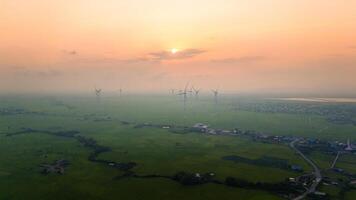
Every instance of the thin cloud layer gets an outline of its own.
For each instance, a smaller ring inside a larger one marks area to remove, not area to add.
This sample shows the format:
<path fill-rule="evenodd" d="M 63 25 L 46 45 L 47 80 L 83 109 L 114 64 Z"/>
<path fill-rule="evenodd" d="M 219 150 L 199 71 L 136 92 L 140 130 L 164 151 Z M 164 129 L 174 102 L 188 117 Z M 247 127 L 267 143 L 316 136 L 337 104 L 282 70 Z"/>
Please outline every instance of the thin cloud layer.
<path fill-rule="evenodd" d="M 36 70 L 34 69 L 21 68 L 13 70 L 13 75 L 14 75 L 18 77 L 24 77 L 45 78 L 50 78 L 59 77 L 65 75 L 61 71 L 53 69 Z"/>
<path fill-rule="evenodd" d="M 218 59 L 211 60 L 211 62 L 215 63 L 226 64 L 231 64 L 246 63 L 262 61 L 266 59 L 265 57 L 261 56 L 242 56 L 244 57 L 233 58 L 235 57 L 230 58 Z"/>
<path fill-rule="evenodd" d="M 182 60 L 192 58 L 200 55 L 201 54 L 205 53 L 207 51 L 200 49 L 195 49 L 191 48 L 193 49 L 188 49 L 180 50 L 176 52 L 172 53 L 171 51 L 166 51 L 152 52 L 140 57 L 129 58 L 125 59 L 124 58 L 106 57 L 98 57 L 82 56 L 76 59 L 76 62 L 83 63 L 93 63 L 100 64 L 98 63 L 113 64 L 124 64 L 147 63 L 156 63 L 167 60 Z M 69 55 L 75 55 L 78 53 L 75 51 L 63 51 L 63 53 L 65 53 Z"/>
<path fill-rule="evenodd" d="M 205 50 L 199 49 L 184 49 L 186 50 L 181 50 L 174 53 L 170 52 L 172 51 L 167 51 L 153 52 L 148 54 L 149 61 L 150 60 L 158 61 L 169 60 L 179 60 L 191 58 L 195 57 L 206 52 Z"/>

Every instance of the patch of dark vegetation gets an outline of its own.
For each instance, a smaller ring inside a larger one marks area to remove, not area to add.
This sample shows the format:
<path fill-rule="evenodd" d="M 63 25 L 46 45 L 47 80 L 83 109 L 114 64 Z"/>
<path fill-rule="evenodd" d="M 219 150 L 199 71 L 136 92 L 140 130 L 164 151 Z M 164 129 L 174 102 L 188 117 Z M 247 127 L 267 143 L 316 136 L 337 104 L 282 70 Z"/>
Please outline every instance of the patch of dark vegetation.
<path fill-rule="evenodd" d="M 346 199 L 346 197 L 347 193 L 351 191 L 356 189 L 356 188 L 355 186 L 345 185 L 346 186 L 342 187 L 341 191 L 339 193 L 339 198 L 342 199 Z"/>
<path fill-rule="evenodd" d="M 186 186 L 199 185 L 207 183 L 209 183 L 224 184 L 224 183 L 213 179 L 213 178 L 215 174 L 213 173 L 207 173 L 203 174 L 197 173 L 191 173 L 182 171 L 178 172 L 172 176 L 161 175 L 155 174 L 143 175 L 139 175 L 132 171 L 125 171 L 127 172 L 122 175 L 118 176 L 114 178 L 114 180 L 118 180 L 129 177 L 140 178 L 160 178 L 169 179 L 173 181 L 179 182 L 181 184 Z"/>
<path fill-rule="evenodd" d="M 114 121 L 114 120 L 111 116 L 107 115 L 101 115 L 94 113 L 92 114 L 87 114 L 81 117 L 79 120 L 88 121 L 99 122 L 103 122 Z"/>
<path fill-rule="evenodd" d="M 124 171 L 126 172 L 122 175 L 114 177 L 113 180 L 120 180 L 126 178 L 140 178 L 144 179 L 161 178 L 173 180 L 171 176 L 167 176 L 154 174 L 146 175 L 139 175 L 132 171 L 128 170 L 129 171 Z"/>
<path fill-rule="evenodd" d="M 40 166 L 41 170 L 41 174 L 42 174 L 46 175 L 50 173 L 64 174 L 65 168 L 70 164 L 69 161 L 62 159 L 60 160 L 58 160 L 51 164 L 41 164 Z"/>
<path fill-rule="evenodd" d="M 332 199 L 329 197 L 331 196 L 327 194 L 322 192 L 318 192 L 316 193 L 311 193 L 307 195 L 306 199 L 309 200 L 328 200 Z M 343 197 L 342 199 L 344 199 Z"/>
<path fill-rule="evenodd" d="M 5 116 L 22 115 L 28 115 L 45 116 L 62 117 L 73 117 L 73 114 L 67 115 L 69 114 L 61 114 L 55 113 L 43 112 L 27 110 L 22 108 L 14 108 L 11 107 L 7 108 L 0 108 L 0 116 Z"/>
<path fill-rule="evenodd" d="M 286 195 L 290 196 L 291 195 L 296 196 L 301 193 L 305 191 L 303 185 L 289 182 L 290 181 L 286 181 L 278 183 L 268 183 L 260 182 L 252 183 L 254 182 L 249 182 L 245 180 L 232 177 L 227 177 L 225 180 L 224 184 L 231 187 L 237 187 L 242 188 L 259 190 L 263 190 L 279 194 L 284 196 Z"/>
<path fill-rule="evenodd" d="M 41 133 L 53 135 L 63 137 L 73 137 L 78 134 L 79 134 L 79 131 L 72 130 L 70 131 L 54 131 L 42 130 L 38 130 L 30 128 L 21 128 L 21 131 L 16 132 L 12 133 L 7 133 L 6 136 L 11 136 L 24 134 L 37 133 Z"/>
<path fill-rule="evenodd" d="M 174 180 L 182 184 L 183 185 L 198 185 L 208 183 L 213 181 L 214 173 L 207 173 L 203 174 L 197 173 L 190 173 L 182 171 L 177 173 L 171 178 Z"/>
<path fill-rule="evenodd" d="M 9 115 L 17 115 L 26 114 L 30 112 L 22 108 L 0 108 L 0 115 L 4 116 Z"/>
<path fill-rule="evenodd" d="M 64 103 L 64 102 L 57 100 L 56 100 L 51 103 L 54 107 L 55 106 L 63 107 L 69 110 L 75 109 L 75 107 Z"/>
<path fill-rule="evenodd" d="M 109 116 L 105 116 L 103 117 L 97 118 L 92 121 L 96 122 L 101 122 L 112 121 L 112 118 Z"/>
<path fill-rule="evenodd" d="M 176 142 L 175 145 L 177 147 L 183 147 L 183 144 L 178 142 Z"/>
<path fill-rule="evenodd" d="M 133 127 L 136 128 L 142 128 L 149 127 L 153 127 L 153 125 L 149 123 L 141 123 L 143 124 L 138 124 Z"/>
<path fill-rule="evenodd" d="M 171 178 L 170 176 L 158 175 L 154 174 L 150 175 L 138 175 L 134 173 L 133 174 L 132 172 L 131 177 L 140 178 L 162 178 L 171 179 Z"/>
<path fill-rule="evenodd" d="M 14 108 L 10 107 L 8 108 L 0 108 L 0 116 L 4 116 L 21 115 L 33 115 L 48 116 L 49 114 L 44 112 L 32 111 L 27 110 L 22 108 Z"/>
<path fill-rule="evenodd" d="M 170 132 L 176 134 L 187 134 L 191 132 L 192 131 L 188 128 L 174 128 L 170 129 Z"/>
<path fill-rule="evenodd" d="M 86 147 L 93 149 L 94 151 L 89 155 L 88 160 L 92 162 L 100 163 L 105 164 L 111 167 L 119 169 L 125 171 L 127 171 L 131 169 L 137 165 L 135 162 L 121 163 L 116 162 L 108 160 L 98 159 L 96 158 L 100 155 L 99 154 L 112 151 L 111 148 L 99 145 L 97 143 L 94 139 L 90 138 L 86 138 L 82 136 L 76 136 L 77 140 Z"/>
<path fill-rule="evenodd" d="M 126 121 L 125 121 L 121 121 L 121 124 L 124 125 L 129 125 L 133 123 Z"/>
<path fill-rule="evenodd" d="M 19 131 L 12 133 L 7 133 L 6 136 L 12 136 L 24 134 L 27 134 L 35 132 L 35 130 L 30 128 L 21 128 L 21 131 Z"/>
<path fill-rule="evenodd" d="M 189 186 L 200 185 L 209 183 L 229 186 L 230 187 L 234 187 L 248 189 L 258 190 L 262 190 L 276 194 L 285 197 L 290 198 L 295 197 L 306 191 L 303 185 L 295 182 L 291 182 L 287 180 L 282 182 L 277 183 L 251 182 L 245 180 L 232 177 L 226 177 L 225 181 L 221 181 L 214 179 L 215 174 L 211 172 L 203 174 L 197 173 L 192 173 L 181 171 L 176 173 L 176 174 L 172 176 L 152 175 L 137 175 L 133 172 L 116 177 L 115 176 L 115 180 L 119 180 L 126 177 L 145 178 L 163 178 L 172 180 L 176 181 L 185 186 Z"/>
<path fill-rule="evenodd" d="M 291 182 L 287 180 L 282 182 L 277 183 L 251 182 L 245 180 L 232 177 L 226 177 L 225 181 L 221 181 L 214 179 L 215 174 L 211 172 L 202 174 L 198 173 L 192 173 L 183 171 L 177 172 L 174 176 L 152 175 L 138 175 L 131 171 L 121 176 L 115 177 L 115 180 L 119 180 L 126 177 L 145 178 L 163 178 L 172 180 L 180 183 L 185 186 L 189 186 L 200 185 L 209 183 L 221 185 L 225 185 L 230 187 L 234 187 L 248 189 L 258 190 L 262 190 L 276 194 L 285 197 L 290 198 L 295 197 L 306 191 L 303 185 L 295 182 Z"/>
<path fill-rule="evenodd" d="M 152 128 L 167 129 L 171 131 L 178 130 L 176 131 L 181 131 L 183 129 L 187 129 L 188 131 L 188 127 L 179 126 L 166 124 L 158 124 L 146 123 L 148 122 L 144 123 L 136 123 L 130 122 L 132 123 L 126 122 L 124 123 L 127 124 L 135 124 L 134 128 Z"/>
<path fill-rule="evenodd" d="M 301 168 L 298 168 L 297 165 L 290 165 L 288 161 L 289 160 L 283 159 L 267 156 L 262 156 L 261 158 L 255 159 L 249 159 L 244 157 L 232 155 L 228 156 L 226 156 L 222 157 L 222 159 L 235 162 L 238 163 L 243 163 L 260 166 L 266 167 L 270 167 L 282 169 L 287 170 L 302 171 Z"/>

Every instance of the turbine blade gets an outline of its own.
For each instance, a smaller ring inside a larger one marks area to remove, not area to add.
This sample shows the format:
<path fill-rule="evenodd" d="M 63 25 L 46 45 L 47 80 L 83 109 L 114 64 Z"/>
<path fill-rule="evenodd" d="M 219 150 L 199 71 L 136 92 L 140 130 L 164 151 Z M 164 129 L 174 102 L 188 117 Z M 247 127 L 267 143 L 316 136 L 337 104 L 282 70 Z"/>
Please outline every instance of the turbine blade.
<path fill-rule="evenodd" d="M 187 91 L 187 87 L 189 86 L 189 82 L 187 82 L 185 86 L 185 91 Z"/>

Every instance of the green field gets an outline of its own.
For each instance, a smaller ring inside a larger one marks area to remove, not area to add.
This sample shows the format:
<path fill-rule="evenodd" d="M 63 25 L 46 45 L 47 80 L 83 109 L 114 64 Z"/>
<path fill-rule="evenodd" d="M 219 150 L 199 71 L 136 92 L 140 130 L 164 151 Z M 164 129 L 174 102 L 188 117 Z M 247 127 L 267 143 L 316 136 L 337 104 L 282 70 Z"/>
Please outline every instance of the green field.
<path fill-rule="evenodd" d="M 131 171 L 140 176 L 155 174 L 165 176 L 172 176 L 180 171 L 203 174 L 213 172 L 216 180 L 223 182 L 227 176 L 234 177 L 253 182 L 277 183 L 302 174 L 290 170 L 222 160 L 223 156 L 234 155 L 252 159 L 256 159 L 266 156 L 287 160 L 289 164 L 296 164 L 302 166 L 305 172 L 311 172 L 311 167 L 291 149 L 285 144 L 276 144 L 253 142 L 250 138 L 231 136 L 205 135 L 191 132 L 185 133 L 174 133 L 165 129 L 154 127 L 135 128 L 133 124 L 124 125 L 121 121 L 126 121 L 138 124 L 142 123 L 163 124 L 179 126 L 191 126 L 201 121 L 215 128 L 227 129 L 238 128 L 244 130 L 254 130 L 273 135 L 282 135 L 305 136 L 323 139 L 356 139 L 356 126 L 349 124 L 337 124 L 329 122 L 321 115 L 256 112 L 236 108 L 234 103 L 240 99 L 226 96 L 216 106 L 210 97 L 202 97 L 201 99 L 188 101 L 186 110 L 183 109 L 183 104 L 179 97 L 169 96 L 143 96 L 105 97 L 99 100 L 88 96 L 37 97 L 29 96 L 2 96 L 0 103 L 0 108 L 23 109 L 22 113 L 2 114 L 0 119 L 0 199 L 149 199 L 282 199 L 275 194 L 266 190 L 236 188 L 223 185 L 209 183 L 200 185 L 186 186 L 166 178 L 147 178 L 129 177 L 117 179 L 123 172 L 103 164 L 91 162 L 88 158 L 92 150 L 71 137 L 59 137 L 46 132 L 66 131 L 73 130 L 79 131 L 81 136 L 94 139 L 101 146 L 109 147 L 111 151 L 99 154 L 98 159 L 120 162 L 134 162 L 138 164 Z M 54 174 L 42 175 L 39 166 L 43 163 L 49 163 L 61 159 L 67 159 L 70 163 L 63 175 Z M 323 169 L 330 164 L 329 156 L 315 152 L 311 156 Z M 354 157 L 341 157 L 340 165 L 351 172 L 356 172 L 356 163 L 351 161 Z M 44 131 L 7 136 L 7 134 L 21 131 L 24 127 Z M 347 197 L 354 196 L 355 192 L 348 192 Z M 335 194 L 335 189 L 327 188 L 331 193 Z M 250 101 L 245 97 L 242 101 Z"/>

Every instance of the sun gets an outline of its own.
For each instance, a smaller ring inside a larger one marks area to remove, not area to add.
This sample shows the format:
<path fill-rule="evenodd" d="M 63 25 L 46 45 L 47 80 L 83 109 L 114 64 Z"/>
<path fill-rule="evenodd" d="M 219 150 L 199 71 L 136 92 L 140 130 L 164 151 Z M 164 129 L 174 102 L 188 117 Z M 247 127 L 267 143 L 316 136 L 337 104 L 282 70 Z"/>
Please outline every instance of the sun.
<path fill-rule="evenodd" d="M 173 48 L 170 50 L 172 54 L 174 54 L 178 52 L 178 49 L 177 48 Z"/>

